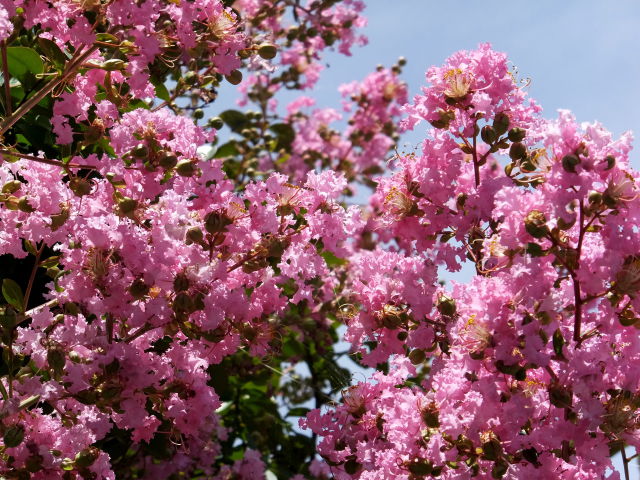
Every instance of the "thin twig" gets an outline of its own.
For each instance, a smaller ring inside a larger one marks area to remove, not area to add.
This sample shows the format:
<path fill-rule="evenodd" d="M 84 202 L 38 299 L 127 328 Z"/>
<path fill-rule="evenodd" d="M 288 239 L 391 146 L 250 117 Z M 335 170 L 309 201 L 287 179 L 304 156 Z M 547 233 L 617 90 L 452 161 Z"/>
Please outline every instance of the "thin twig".
<path fill-rule="evenodd" d="M 623 443 L 621 450 L 621 454 L 623 462 L 624 473 L 625 475 L 625 480 L 629 480 L 630 476 L 628 464 L 629 464 L 629 459 L 627 458 L 625 449 L 625 445 Z"/>
<path fill-rule="evenodd" d="M 22 312 L 24 314 L 26 311 L 29 299 L 32 289 L 36 274 L 39 267 L 39 263 L 41 255 L 44 249 L 45 245 L 43 241 L 38 250 L 36 251 L 34 263 L 29 279 L 27 287 L 25 293 Z"/>
<path fill-rule="evenodd" d="M 71 163 L 66 164 L 60 161 L 39 157 L 33 155 L 20 153 L 21 152 L 14 152 L 10 150 L 0 149 L 0 154 L 8 156 L 11 156 L 36 162 L 49 165 L 58 166 L 64 168 L 77 168 L 93 170 L 97 170 L 97 167 L 90 165 Z"/>

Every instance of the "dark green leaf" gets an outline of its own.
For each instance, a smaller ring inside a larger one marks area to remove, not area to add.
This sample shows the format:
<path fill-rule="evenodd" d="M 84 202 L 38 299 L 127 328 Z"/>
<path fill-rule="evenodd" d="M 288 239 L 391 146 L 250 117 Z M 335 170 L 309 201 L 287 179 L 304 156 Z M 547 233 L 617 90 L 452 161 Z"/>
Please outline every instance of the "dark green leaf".
<path fill-rule="evenodd" d="M 44 69 L 44 64 L 40 56 L 36 50 L 26 47 L 7 47 L 7 60 L 9 72 L 12 76 L 22 81 L 29 73 L 35 75 L 43 73 Z"/>
<path fill-rule="evenodd" d="M 22 291 L 20 287 L 15 281 L 11 279 L 5 278 L 2 284 L 2 293 L 5 299 L 9 304 L 15 308 L 20 311 L 24 311 L 24 297 Z"/>
<path fill-rule="evenodd" d="M 222 145 L 218 148 L 212 158 L 222 158 L 234 156 L 239 153 L 237 149 L 235 141 L 231 141 Z"/>
<path fill-rule="evenodd" d="M 248 118 L 242 112 L 235 110 L 231 109 L 223 112 L 219 115 L 225 123 L 231 130 L 235 132 L 239 132 L 249 124 Z"/>
<path fill-rule="evenodd" d="M 37 41 L 40 48 L 45 55 L 57 68 L 62 69 L 68 60 L 67 55 L 60 49 L 56 43 L 49 39 L 41 37 L 38 37 Z"/>

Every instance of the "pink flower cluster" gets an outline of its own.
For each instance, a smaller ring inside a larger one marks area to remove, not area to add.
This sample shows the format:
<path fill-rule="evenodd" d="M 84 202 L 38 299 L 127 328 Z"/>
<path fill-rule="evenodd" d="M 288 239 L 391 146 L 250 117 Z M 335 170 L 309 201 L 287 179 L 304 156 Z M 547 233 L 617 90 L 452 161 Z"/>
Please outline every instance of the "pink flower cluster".
<path fill-rule="evenodd" d="M 355 308 L 348 313 L 348 335 L 369 366 L 390 360 L 392 371 L 344 390 L 341 404 L 327 411 L 313 411 L 301 424 L 323 437 L 318 449 L 336 478 L 382 479 L 465 478 L 620 478 L 611 463 L 610 451 L 625 445 L 640 447 L 640 376 L 635 366 L 640 354 L 639 325 L 640 260 L 636 221 L 640 206 L 638 173 L 629 167 L 630 134 L 615 139 L 599 124 L 578 125 L 570 113 L 561 111 L 557 120 L 545 121 L 509 72 L 506 57 L 483 45 L 477 51 L 456 53 L 443 67 L 428 70 L 430 85 L 407 107 L 409 127 L 422 118 L 432 123 L 420 155 L 400 157 L 398 172 L 381 180 L 371 204 L 377 214 L 363 232 L 394 245 L 389 252 L 370 251 L 353 256 L 351 287 Z M 476 276 L 467 284 L 454 283 L 451 289 L 435 288 L 436 268 L 457 271 L 465 259 L 475 264 Z"/>

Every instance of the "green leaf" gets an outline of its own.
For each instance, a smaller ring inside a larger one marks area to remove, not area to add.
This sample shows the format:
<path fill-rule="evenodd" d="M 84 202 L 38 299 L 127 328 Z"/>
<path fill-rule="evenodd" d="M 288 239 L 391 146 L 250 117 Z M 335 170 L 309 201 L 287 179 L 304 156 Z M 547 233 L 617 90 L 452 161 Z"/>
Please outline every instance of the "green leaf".
<path fill-rule="evenodd" d="M 58 265 L 60 258 L 60 256 L 53 256 L 41 261 L 39 266 L 43 268 L 50 268 Z"/>
<path fill-rule="evenodd" d="M 151 76 L 151 82 L 155 89 L 155 93 L 156 97 L 166 102 L 170 102 L 171 98 L 170 94 L 166 86 L 158 78 Z"/>
<path fill-rule="evenodd" d="M 291 125 L 286 123 L 280 123 L 272 125 L 268 128 L 277 135 L 278 139 L 276 149 L 288 149 L 291 145 L 295 137 L 295 132 Z"/>
<path fill-rule="evenodd" d="M 338 257 L 333 254 L 333 253 L 329 251 L 325 251 L 319 254 L 322 256 L 326 263 L 328 267 L 334 267 L 344 265 L 347 263 L 347 260 Z"/>
<path fill-rule="evenodd" d="M 249 124 L 249 121 L 245 114 L 241 112 L 236 110 L 231 109 L 223 112 L 219 115 L 225 123 L 232 131 L 237 132 L 241 131 L 243 128 Z"/>
<path fill-rule="evenodd" d="M 41 74 L 44 70 L 44 64 L 40 56 L 36 50 L 26 47 L 7 47 L 7 60 L 9 73 L 14 77 L 22 81 L 29 73 L 33 75 Z"/>
<path fill-rule="evenodd" d="M 37 41 L 40 48 L 45 55 L 57 68 L 62 69 L 66 63 L 69 59 L 65 53 L 60 49 L 56 43 L 49 39 L 41 37 L 38 37 Z"/>
<path fill-rule="evenodd" d="M 234 156 L 239 153 L 237 149 L 235 141 L 230 141 L 220 146 L 216 151 L 212 158 L 222 158 Z"/>
<path fill-rule="evenodd" d="M 559 328 L 554 333 L 552 338 L 554 351 L 558 357 L 562 357 L 563 355 L 563 347 L 565 343 L 565 340 Z"/>
<path fill-rule="evenodd" d="M 5 278 L 2 284 L 2 293 L 4 297 L 8 304 L 9 304 L 21 312 L 24 311 L 24 297 L 21 288 L 15 281 L 11 279 Z"/>

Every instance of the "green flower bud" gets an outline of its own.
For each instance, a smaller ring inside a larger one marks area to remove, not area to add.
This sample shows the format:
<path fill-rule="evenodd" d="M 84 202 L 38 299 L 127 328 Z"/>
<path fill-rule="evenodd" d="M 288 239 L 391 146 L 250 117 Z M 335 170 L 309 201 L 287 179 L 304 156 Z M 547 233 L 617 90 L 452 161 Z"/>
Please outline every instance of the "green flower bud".
<path fill-rule="evenodd" d="M 481 133 L 481 137 L 484 142 L 488 144 L 490 144 L 494 143 L 497 138 L 497 135 L 493 127 L 487 125 L 482 128 Z"/>
<path fill-rule="evenodd" d="M 145 159 L 147 158 L 149 154 L 149 150 L 146 144 L 142 143 L 139 143 L 138 145 L 131 150 L 131 154 L 136 158 L 141 159 Z"/>
<path fill-rule="evenodd" d="M 545 237 L 549 230 L 546 224 L 547 220 L 544 214 L 538 210 L 532 210 L 527 216 L 524 221 L 526 230 L 532 237 L 537 238 L 541 238 Z"/>
<path fill-rule="evenodd" d="M 455 315 L 457 310 L 455 300 L 449 297 L 442 295 L 438 300 L 437 306 L 437 310 L 443 315 L 449 317 Z"/>
<path fill-rule="evenodd" d="M 176 166 L 176 171 L 180 176 L 187 177 L 191 177 L 197 172 L 196 162 L 192 160 L 181 160 Z"/>
<path fill-rule="evenodd" d="M 231 219 L 230 219 L 224 214 L 220 212 L 215 211 L 207 214 L 205 218 L 205 229 L 208 233 L 213 234 L 221 233 L 226 231 L 226 227 L 232 223 Z"/>
<path fill-rule="evenodd" d="M 79 468 L 87 468 L 91 466 L 97 459 L 99 457 L 100 451 L 97 447 L 88 447 L 79 452 L 76 456 L 74 462 L 75 466 Z"/>
<path fill-rule="evenodd" d="M 229 75 L 225 75 L 225 79 L 230 83 L 233 85 L 237 85 L 241 83 L 243 78 L 243 77 L 242 73 L 238 70 L 232 70 Z"/>
<path fill-rule="evenodd" d="M 512 142 L 520 142 L 525 138 L 526 134 L 526 130 L 522 129 L 518 127 L 516 127 L 509 130 L 508 135 L 508 139 Z"/>
<path fill-rule="evenodd" d="M 76 196 L 80 197 L 90 194 L 92 186 L 90 181 L 86 179 L 79 177 L 72 177 L 69 182 L 69 187 Z"/>
<path fill-rule="evenodd" d="M 579 157 L 573 154 L 567 154 L 562 159 L 562 165 L 565 171 L 572 173 L 577 173 L 575 168 L 580 162 Z"/>
<path fill-rule="evenodd" d="M 177 156 L 171 152 L 162 151 L 159 155 L 159 159 L 158 161 L 160 166 L 165 169 L 170 169 L 176 166 L 178 162 Z"/>
<path fill-rule="evenodd" d="M 176 296 L 173 302 L 172 307 L 173 311 L 179 313 L 184 313 L 192 311 L 193 303 L 190 297 L 187 293 L 183 292 L 179 292 Z"/>
<path fill-rule="evenodd" d="M 193 118 L 196 119 L 203 119 L 205 114 L 203 109 L 199 108 L 193 112 Z"/>
<path fill-rule="evenodd" d="M 179 274 L 174 278 L 173 287 L 175 292 L 180 292 L 188 290 L 190 286 L 190 282 L 187 276 L 183 274 Z"/>
<path fill-rule="evenodd" d="M 120 213 L 125 216 L 130 214 L 134 212 L 138 205 L 137 200 L 127 197 L 123 197 L 118 203 L 118 208 Z"/>
<path fill-rule="evenodd" d="M 149 293 L 150 287 L 145 283 L 143 279 L 138 278 L 133 281 L 128 290 L 132 297 L 137 300 L 141 300 L 143 298 Z"/>
<path fill-rule="evenodd" d="M 106 61 L 101 64 L 101 68 L 108 71 L 122 70 L 126 67 L 126 63 L 122 60 L 118 59 L 111 59 Z"/>
<path fill-rule="evenodd" d="M 14 193 L 21 188 L 22 184 L 19 180 L 11 180 L 3 185 L 2 189 L 2 193 L 6 193 L 10 194 Z"/>
<path fill-rule="evenodd" d="M 277 51 L 276 47 L 272 44 L 266 43 L 262 43 L 258 48 L 258 55 L 264 59 L 269 60 L 273 59 L 277 55 Z"/>
<path fill-rule="evenodd" d="M 507 132 L 510 122 L 509 116 L 505 112 L 501 112 L 496 114 L 493 123 L 493 127 L 497 135 L 500 136 Z"/>
<path fill-rule="evenodd" d="M 196 82 L 197 78 L 197 74 L 193 71 L 188 71 L 184 76 L 184 82 L 188 85 L 194 85 Z"/>
<path fill-rule="evenodd" d="M 522 159 L 526 158 L 527 154 L 527 148 L 523 143 L 517 142 L 512 144 L 509 151 L 509 155 L 511 159 L 516 160 Z"/>
<path fill-rule="evenodd" d="M 214 117 L 209 120 L 208 125 L 212 128 L 219 130 L 224 127 L 224 123 L 221 117 Z"/>

